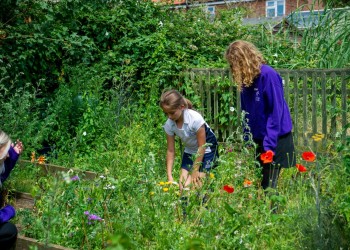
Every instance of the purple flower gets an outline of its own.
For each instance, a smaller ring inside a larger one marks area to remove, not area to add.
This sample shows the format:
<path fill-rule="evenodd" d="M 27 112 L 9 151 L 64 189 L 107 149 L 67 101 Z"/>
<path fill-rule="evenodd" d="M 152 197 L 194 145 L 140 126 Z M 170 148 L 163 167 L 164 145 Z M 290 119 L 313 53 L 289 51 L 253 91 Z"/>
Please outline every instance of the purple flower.
<path fill-rule="evenodd" d="M 91 225 L 93 221 L 102 221 L 103 219 L 97 215 L 93 214 L 90 214 L 89 211 L 85 211 L 84 214 L 89 217 L 87 217 L 89 221 L 88 222 L 89 225 Z"/>
<path fill-rule="evenodd" d="M 93 220 L 100 221 L 103 219 L 98 216 L 93 214 L 90 214 L 88 218 L 89 220 Z"/>
<path fill-rule="evenodd" d="M 77 181 L 81 179 L 76 175 L 76 176 L 71 177 L 71 181 Z"/>

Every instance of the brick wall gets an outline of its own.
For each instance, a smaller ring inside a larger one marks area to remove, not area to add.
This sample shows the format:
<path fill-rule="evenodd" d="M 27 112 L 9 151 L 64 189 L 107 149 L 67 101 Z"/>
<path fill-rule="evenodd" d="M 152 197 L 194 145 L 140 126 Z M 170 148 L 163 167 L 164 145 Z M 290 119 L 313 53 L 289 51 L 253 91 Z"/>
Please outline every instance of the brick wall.
<path fill-rule="evenodd" d="M 323 9 L 323 5 L 322 5 L 321 1 L 314 3 L 314 0 L 302 0 L 296 1 L 290 0 L 286 0 L 286 13 L 287 15 L 294 11 L 298 9 L 302 11 L 310 10 L 314 10 Z"/>
<path fill-rule="evenodd" d="M 254 1 L 233 3 L 235 2 L 228 2 L 224 4 L 219 4 L 215 5 L 216 11 L 223 9 L 241 7 L 247 8 L 249 11 L 246 17 L 254 18 L 259 17 L 266 17 L 266 0 L 256 0 Z M 303 10 L 310 10 L 314 9 L 317 10 L 323 8 L 321 0 L 319 0 L 314 3 L 315 0 L 285 0 L 286 7 L 285 8 L 285 14 L 288 15 L 292 12 L 298 9 Z M 186 2 L 185 0 L 151 0 L 154 2 L 168 3 L 179 6 L 184 6 Z M 203 4 L 207 3 L 211 3 L 211 5 L 215 4 L 215 0 L 201 0 L 193 1 L 189 0 L 188 3 L 199 3 Z M 219 2 L 223 1 L 216 1 Z"/>
<path fill-rule="evenodd" d="M 250 10 L 247 16 L 245 17 L 265 17 L 266 15 L 266 0 L 254 0 L 256 1 L 246 2 L 234 3 L 230 3 L 219 5 L 215 5 L 216 10 L 239 7 L 244 7 Z M 324 8 L 323 7 L 320 0 L 320 3 L 313 4 L 314 0 L 287 0 L 285 1 L 286 7 L 285 8 L 286 15 L 288 15 L 292 12 L 298 9 L 303 10 L 320 9 Z M 214 1 L 206 1 L 209 2 L 216 2 Z"/>

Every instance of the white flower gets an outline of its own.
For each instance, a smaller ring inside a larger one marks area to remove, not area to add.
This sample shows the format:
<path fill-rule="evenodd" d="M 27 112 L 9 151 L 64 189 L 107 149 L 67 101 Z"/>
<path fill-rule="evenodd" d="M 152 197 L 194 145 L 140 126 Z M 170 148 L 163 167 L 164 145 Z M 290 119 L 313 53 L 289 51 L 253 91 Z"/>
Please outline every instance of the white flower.
<path fill-rule="evenodd" d="M 163 27 L 163 22 L 161 20 L 159 23 L 160 28 L 161 27 Z"/>
<path fill-rule="evenodd" d="M 190 46 L 189 44 L 189 47 L 190 49 L 195 51 L 199 49 L 198 48 L 197 46 L 191 44 Z"/>
<path fill-rule="evenodd" d="M 115 187 L 116 186 L 112 185 L 109 184 L 103 188 L 106 190 L 107 189 L 113 189 L 114 191 Z"/>
<path fill-rule="evenodd" d="M 87 134 L 85 130 L 83 133 L 83 136 L 86 136 Z"/>
<path fill-rule="evenodd" d="M 278 57 L 278 54 L 276 53 L 272 56 L 277 57 Z"/>
<path fill-rule="evenodd" d="M 234 107 L 230 107 L 230 111 L 233 112 L 235 111 L 235 108 Z"/>
<path fill-rule="evenodd" d="M 108 36 L 109 34 L 108 30 L 107 32 L 106 30 L 105 36 Z"/>
<path fill-rule="evenodd" d="M 100 175 L 101 180 L 102 179 L 105 179 L 106 177 L 102 175 Z"/>
<path fill-rule="evenodd" d="M 63 180 L 68 184 L 71 182 L 71 177 L 70 179 L 69 170 L 67 173 L 63 172 L 62 173 Z"/>

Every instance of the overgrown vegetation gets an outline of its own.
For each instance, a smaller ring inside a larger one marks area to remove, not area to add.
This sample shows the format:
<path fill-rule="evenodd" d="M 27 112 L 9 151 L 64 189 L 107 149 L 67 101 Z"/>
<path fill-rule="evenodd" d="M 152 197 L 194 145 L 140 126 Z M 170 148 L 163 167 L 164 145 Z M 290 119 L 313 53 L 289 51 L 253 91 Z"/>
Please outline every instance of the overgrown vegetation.
<path fill-rule="evenodd" d="M 108 178 L 91 183 L 67 183 L 63 181 L 39 183 L 46 190 L 40 194 L 57 208 L 49 209 L 47 204 L 40 200 L 36 216 L 43 215 L 45 219 L 33 225 L 31 235 L 64 245 L 67 239 L 74 239 L 66 246 L 79 247 L 82 241 L 86 249 L 102 247 L 113 233 L 112 245 L 122 245 L 126 248 L 148 246 L 152 248 L 211 248 L 210 242 L 218 239 L 217 248 L 252 248 L 260 246 L 280 249 L 321 248 L 330 246 L 349 247 L 349 242 L 335 242 L 333 232 L 342 229 L 342 239 L 349 238 L 349 220 L 350 216 L 348 143 L 339 145 L 339 153 L 332 147 L 318 169 L 308 175 L 297 174 L 294 168 L 285 172 L 281 184 L 280 198 L 265 198 L 258 187 L 254 164 L 245 153 L 222 151 L 222 161 L 214 180 L 207 180 L 214 189 L 208 210 L 198 203 L 192 207 L 194 217 L 187 223 L 182 223 L 177 214 L 179 204 L 175 186 L 170 188 L 170 192 L 164 192 L 158 183 L 165 180 L 165 140 L 162 128 L 165 118 L 158 106 L 159 93 L 166 87 L 175 87 L 198 99 L 189 86 L 178 77 L 182 70 L 199 67 L 227 67 L 222 55 L 229 43 L 237 39 L 246 39 L 256 43 L 266 56 L 268 63 L 276 68 L 326 68 L 350 66 L 349 40 L 349 19 L 338 16 L 323 21 L 321 26 L 302 32 L 301 37 L 294 37 L 295 33 L 288 30 L 273 34 L 263 26 L 250 27 L 243 25 L 244 8 L 223 10 L 213 20 L 200 8 L 181 11 L 164 8 L 147 1 L 60 0 L 56 1 L 23 0 L 18 1 L 1 1 L 0 46 L 0 92 L 4 94 L 0 104 L 1 127 L 14 139 L 21 138 L 26 148 L 23 158 L 28 160 L 32 152 L 45 155 L 49 162 L 102 173 Z M 106 227 L 88 228 L 84 223 L 85 232 L 74 232 L 76 225 L 86 218 L 85 210 L 105 218 Z M 64 222 L 69 231 L 62 239 L 56 233 L 40 234 L 50 228 L 57 230 L 61 222 L 53 219 L 66 212 L 70 213 L 71 221 Z M 220 119 L 224 125 L 229 121 L 240 124 L 239 117 L 230 117 L 231 99 L 223 95 Z M 282 207 L 280 216 L 271 215 L 268 205 L 269 199 L 279 199 Z M 234 195 L 229 196 L 221 191 L 221 186 L 229 183 L 236 188 Z M 244 178 L 251 179 L 254 187 L 247 189 L 242 187 Z M 98 188 L 108 183 L 116 188 L 106 193 Z M 314 200 L 316 190 L 321 196 L 321 205 L 316 207 Z M 314 190 L 312 181 L 322 180 L 319 189 Z M 94 198 L 94 204 L 85 203 L 86 198 Z M 95 235 L 104 235 L 94 242 Z M 318 214 L 320 208 L 322 213 L 322 219 Z M 197 219 L 200 214 L 204 220 Z"/>

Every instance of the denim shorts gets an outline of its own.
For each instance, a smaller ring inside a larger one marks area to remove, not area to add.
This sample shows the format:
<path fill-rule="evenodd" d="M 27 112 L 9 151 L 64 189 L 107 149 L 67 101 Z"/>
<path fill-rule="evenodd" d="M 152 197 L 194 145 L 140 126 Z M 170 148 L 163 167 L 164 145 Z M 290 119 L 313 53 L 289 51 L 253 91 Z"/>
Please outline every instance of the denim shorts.
<path fill-rule="evenodd" d="M 217 167 L 217 163 L 218 153 L 217 146 L 214 151 L 207 153 L 205 153 L 203 158 L 202 163 L 199 169 L 199 172 L 211 172 L 209 171 Z M 193 160 L 195 159 L 195 155 L 194 155 L 184 152 L 183 155 L 182 159 L 181 168 L 187 170 L 187 171 L 191 171 L 193 166 Z"/>

